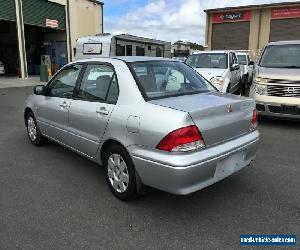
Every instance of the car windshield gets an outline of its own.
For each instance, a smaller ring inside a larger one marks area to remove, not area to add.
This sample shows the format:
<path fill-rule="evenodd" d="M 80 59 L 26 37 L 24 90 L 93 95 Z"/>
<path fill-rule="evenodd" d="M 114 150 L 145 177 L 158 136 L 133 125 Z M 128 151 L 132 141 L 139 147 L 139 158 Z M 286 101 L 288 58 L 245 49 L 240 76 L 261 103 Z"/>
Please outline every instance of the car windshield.
<path fill-rule="evenodd" d="M 300 68 L 300 45 L 271 45 L 267 46 L 263 53 L 262 57 L 260 61 L 260 66 L 262 67 L 275 68 Z"/>
<path fill-rule="evenodd" d="M 201 93 L 208 92 L 214 92 L 217 90 L 196 72 L 192 68 L 181 62 L 173 61 L 148 61 L 144 62 L 140 62 L 128 63 L 140 89 L 146 98 L 147 100 L 164 98 L 168 97 Z"/>
<path fill-rule="evenodd" d="M 186 62 L 189 66 L 196 68 L 215 68 L 226 69 L 227 67 L 227 54 L 225 53 L 202 53 L 200 54 L 196 54 L 189 56 Z"/>
<path fill-rule="evenodd" d="M 237 55 L 238 60 L 240 65 L 247 65 L 247 60 L 246 55 Z"/>

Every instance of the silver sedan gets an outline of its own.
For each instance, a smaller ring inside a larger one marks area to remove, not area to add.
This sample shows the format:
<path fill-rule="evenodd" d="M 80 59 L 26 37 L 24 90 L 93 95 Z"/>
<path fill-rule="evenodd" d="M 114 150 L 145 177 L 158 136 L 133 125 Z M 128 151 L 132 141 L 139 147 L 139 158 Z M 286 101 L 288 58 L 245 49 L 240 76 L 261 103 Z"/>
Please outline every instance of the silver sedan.
<path fill-rule="evenodd" d="M 106 170 L 106 181 L 113 194 L 120 199 L 129 200 L 140 194 L 146 185 L 175 194 L 188 194 L 204 188 L 228 176 L 249 165 L 255 157 L 259 136 L 257 129 L 257 114 L 253 100 L 219 92 L 200 75 L 184 63 L 168 59 L 140 57 L 118 57 L 114 58 L 101 58 L 77 61 L 63 67 L 45 86 L 41 85 L 35 86 L 33 95 L 29 96 L 26 102 L 24 116 L 29 139 L 33 145 L 39 146 L 48 138 L 104 166 Z"/>

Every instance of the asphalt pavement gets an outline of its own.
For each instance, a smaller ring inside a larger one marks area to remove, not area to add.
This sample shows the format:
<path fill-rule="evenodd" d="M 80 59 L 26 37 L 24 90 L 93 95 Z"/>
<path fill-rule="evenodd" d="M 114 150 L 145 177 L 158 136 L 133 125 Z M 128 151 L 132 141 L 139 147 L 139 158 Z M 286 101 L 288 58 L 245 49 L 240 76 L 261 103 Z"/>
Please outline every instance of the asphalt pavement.
<path fill-rule="evenodd" d="M 268 119 L 259 119 L 259 129 L 262 134 L 256 161 L 250 166 L 216 184 L 205 189 L 187 196 L 178 196 L 155 190 L 133 202 L 127 203 L 117 200 L 110 192 L 104 180 L 105 172 L 103 168 L 50 141 L 42 147 L 35 147 L 31 145 L 26 135 L 23 117 L 23 106 L 26 96 L 32 92 L 32 87 L 0 89 L 0 249 L 172 249 L 251 249 L 239 246 L 239 234 L 297 234 L 299 247 L 300 224 L 300 122 L 284 121 Z"/>

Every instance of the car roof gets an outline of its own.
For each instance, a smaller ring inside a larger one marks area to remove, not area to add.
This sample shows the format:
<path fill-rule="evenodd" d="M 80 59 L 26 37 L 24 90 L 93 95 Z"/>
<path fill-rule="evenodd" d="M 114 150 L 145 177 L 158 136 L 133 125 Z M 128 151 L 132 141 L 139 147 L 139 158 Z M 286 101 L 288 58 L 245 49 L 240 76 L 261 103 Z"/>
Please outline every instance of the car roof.
<path fill-rule="evenodd" d="M 280 45 L 291 44 L 300 45 L 300 40 L 291 40 L 289 41 L 283 41 L 271 42 L 266 45 Z"/>
<path fill-rule="evenodd" d="M 134 62 L 151 61 L 159 61 L 157 60 L 161 61 L 163 60 L 164 61 L 173 61 L 173 60 L 169 58 L 157 57 L 138 56 L 118 56 L 114 57 L 110 57 L 113 59 L 116 59 L 121 60 L 127 62 Z"/>
<path fill-rule="evenodd" d="M 195 54 L 199 54 L 210 53 L 208 54 L 217 53 L 223 53 L 236 52 L 232 50 L 212 50 L 210 51 L 206 51 L 194 52 L 193 55 Z"/>
<path fill-rule="evenodd" d="M 236 55 L 248 55 L 248 52 L 244 52 L 240 51 L 241 52 L 236 52 Z"/>
<path fill-rule="evenodd" d="M 135 56 L 116 56 L 112 57 L 98 57 L 86 59 L 78 60 L 74 62 L 78 62 L 100 62 L 110 62 L 116 60 L 120 60 L 126 62 L 135 62 L 154 61 L 174 61 L 178 62 L 178 60 L 174 60 L 169 58 L 157 57 L 136 56 Z"/>

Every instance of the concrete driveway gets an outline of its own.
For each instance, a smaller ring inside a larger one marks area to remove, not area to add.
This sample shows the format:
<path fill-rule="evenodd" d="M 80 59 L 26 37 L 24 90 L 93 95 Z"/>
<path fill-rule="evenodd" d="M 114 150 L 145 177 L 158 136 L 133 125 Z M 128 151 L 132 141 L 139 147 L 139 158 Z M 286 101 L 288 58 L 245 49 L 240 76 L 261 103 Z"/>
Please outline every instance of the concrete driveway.
<path fill-rule="evenodd" d="M 41 83 L 40 80 L 39 76 L 36 76 L 30 77 L 27 79 L 23 79 L 16 77 L 10 77 L 0 76 L 0 88 L 4 88 L 19 87 L 33 86 L 39 84 L 44 84 L 46 83 Z"/>
<path fill-rule="evenodd" d="M 177 196 L 155 190 L 146 196 L 129 203 L 122 202 L 113 197 L 105 182 L 105 172 L 101 167 L 50 141 L 42 147 L 35 147 L 31 145 L 26 135 L 23 117 L 23 104 L 26 96 L 32 92 L 32 87 L 0 89 L 0 249 L 73 249 L 250 249 L 239 246 L 239 234 L 295 234 L 300 237 L 300 125 L 296 122 L 273 120 L 260 120 L 259 129 L 261 133 L 261 139 L 256 161 L 253 165 L 212 186 L 188 196 Z"/>

